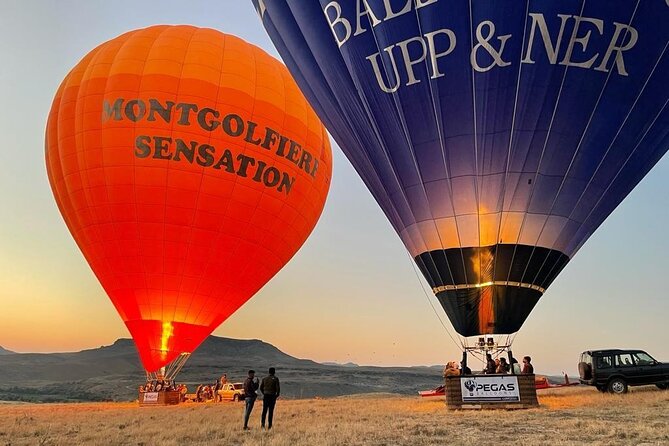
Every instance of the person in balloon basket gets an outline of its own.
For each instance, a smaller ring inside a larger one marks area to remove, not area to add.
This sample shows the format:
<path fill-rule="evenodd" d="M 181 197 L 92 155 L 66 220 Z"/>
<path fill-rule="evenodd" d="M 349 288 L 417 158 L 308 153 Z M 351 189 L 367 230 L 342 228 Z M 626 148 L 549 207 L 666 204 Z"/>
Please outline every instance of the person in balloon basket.
<path fill-rule="evenodd" d="M 487 354 L 486 355 L 486 366 L 484 370 L 484 374 L 494 374 L 496 371 L 497 366 L 490 353 L 489 353 Z"/>
<path fill-rule="evenodd" d="M 276 402 L 280 394 L 280 383 L 278 377 L 275 376 L 275 367 L 270 367 L 268 371 L 270 374 L 263 379 L 260 385 L 260 390 L 263 395 L 263 407 L 261 421 L 261 428 L 265 429 L 265 422 L 267 417 L 267 428 L 268 430 L 272 428 L 273 414 Z"/>
<path fill-rule="evenodd" d="M 245 402 L 244 421 L 243 430 L 249 430 L 248 423 L 257 395 L 256 391 L 257 391 L 259 386 L 259 382 L 258 378 L 255 378 L 255 370 L 249 370 L 247 378 L 245 381 L 243 386 Z"/>
<path fill-rule="evenodd" d="M 523 359 L 523 363 L 522 374 L 533 374 L 534 372 L 533 366 L 531 363 L 531 357 L 526 355 Z"/>
<path fill-rule="evenodd" d="M 457 362 L 453 361 L 449 361 L 446 365 L 443 371 L 443 376 L 445 380 L 448 376 L 458 376 L 461 374 L 459 369 L 458 366 Z"/>
<path fill-rule="evenodd" d="M 510 367 L 506 360 L 506 358 L 502 357 L 503 358 L 499 358 L 499 364 L 497 365 L 496 372 L 498 374 L 505 374 L 509 373 L 510 369 Z"/>

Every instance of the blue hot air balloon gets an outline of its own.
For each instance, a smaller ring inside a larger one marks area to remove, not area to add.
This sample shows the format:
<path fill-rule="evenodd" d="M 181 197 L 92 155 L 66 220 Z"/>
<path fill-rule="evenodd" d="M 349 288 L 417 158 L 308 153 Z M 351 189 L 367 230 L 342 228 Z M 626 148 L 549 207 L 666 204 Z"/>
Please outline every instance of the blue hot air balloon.
<path fill-rule="evenodd" d="M 264 25 L 297 82 L 376 199 L 428 281 L 457 332 L 463 336 L 517 332 L 541 296 L 583 244 L 669 148 L 669 60 L 667 53 L 669 33 L 669 0 L 253 0 Z"/>

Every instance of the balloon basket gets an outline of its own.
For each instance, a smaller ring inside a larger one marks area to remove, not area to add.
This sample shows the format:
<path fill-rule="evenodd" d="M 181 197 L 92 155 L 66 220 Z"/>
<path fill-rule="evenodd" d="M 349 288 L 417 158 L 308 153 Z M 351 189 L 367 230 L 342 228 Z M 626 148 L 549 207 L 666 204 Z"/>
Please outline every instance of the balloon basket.
<path fill-rule="evenodd" d="M 527 409 L 539 407 L 536 391 L 534 374 L 520 375 L 498 374 L 482 375 L 449 376 L 445 378 L 446 407 L 450 410 L 472 409 L 476 410 L 497 409 Z"/>
<path fill-rule="evenodd" d="M 138 400 L 140 407 L 155 406 L 165 406 L 178 405 L 181 400 L 181 393 L 178 391 L 161 391 L 157 392 L 140 392 Z"/>

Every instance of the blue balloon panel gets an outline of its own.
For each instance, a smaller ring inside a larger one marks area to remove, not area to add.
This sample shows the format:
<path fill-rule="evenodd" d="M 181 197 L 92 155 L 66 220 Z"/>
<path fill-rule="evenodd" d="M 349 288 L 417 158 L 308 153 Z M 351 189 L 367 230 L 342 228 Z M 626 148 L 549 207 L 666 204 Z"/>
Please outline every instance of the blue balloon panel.
<path fill-rule="evenodd" d="M 542 294 L 587 239 L 669 149 L 669 60 L 666 52 L 669 38 L 669 0 L 341 0 L 337 1 L 253 0 L 267 31 L 299 85 L 378 202 L 427 279 L 457 331 L 464 336 L 517 332 Z"/>

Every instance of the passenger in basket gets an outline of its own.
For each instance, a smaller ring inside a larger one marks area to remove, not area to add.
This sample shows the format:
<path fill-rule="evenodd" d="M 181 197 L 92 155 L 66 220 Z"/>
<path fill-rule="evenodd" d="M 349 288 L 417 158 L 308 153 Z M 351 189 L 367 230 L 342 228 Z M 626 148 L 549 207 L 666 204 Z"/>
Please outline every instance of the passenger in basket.
<path fill-rule="evenodd" d="M 484 371 L 485 374 L 494 374 L 496 371 L 496 364 L 492 357 L 490 353 L 486 354 L 486 356 L 487 361 L 486 364 Z"/>
<path fill-rule="evenodd" d="M 506 360 L 507 359 L 503 357 L 499 359 L 499 363 L 496 370 L 496 373 L 501 374 L 506 374 L 508 373 L 510 369 L 509 365 Z"/>
<path fill-rule="evenodd" d="M 523 359 L 523 363 L 522 374 L 534 374 L 534 371 L 533 366 L 531 363 L 531 357 L 526 355 Z"/>
<path fill-rule="evenodd" d="M 447 363 L 445 369 L 444 367 L 443 376 L 445 378 L 449 376 L 459 376 L 460 372 L 458 368 L 457 363 L 453 361 Z"/>

